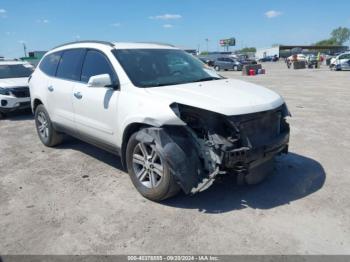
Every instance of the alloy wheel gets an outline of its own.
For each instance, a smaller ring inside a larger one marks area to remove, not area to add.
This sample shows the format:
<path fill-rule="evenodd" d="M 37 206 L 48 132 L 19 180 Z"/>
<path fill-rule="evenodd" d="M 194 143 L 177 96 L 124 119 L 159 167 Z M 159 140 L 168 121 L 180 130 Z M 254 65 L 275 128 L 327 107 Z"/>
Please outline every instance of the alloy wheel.
<path fill-rule="evenodd" d="M 39 133 L 42 138 L 47 139 L 49 135 L 49 124 L 46 116 L 44 112 L 39 112 L 37 118 L 37 125 Z"/>
<path fill-rule="evenodd" d="M 164 167 L 162 161 L 160 157 L 156 151 L 154 146 L 145 144 L 140 142 L 135 146 L 132 158 L 133 170 L 137 178 L 145 187 L 150 188 L 154 188 L 158 186 L 162 180 Z"/>

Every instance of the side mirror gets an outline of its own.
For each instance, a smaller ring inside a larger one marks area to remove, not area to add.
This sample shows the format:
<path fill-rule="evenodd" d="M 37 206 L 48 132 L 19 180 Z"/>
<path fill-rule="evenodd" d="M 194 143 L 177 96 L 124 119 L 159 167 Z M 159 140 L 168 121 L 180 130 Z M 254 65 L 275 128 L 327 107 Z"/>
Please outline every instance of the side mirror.
<path fill-rule="evenodd" d="M 88 82 L 88 87 L 109 87 L 115 89 L 117 88 L 117 84 L 115 84 L 113 83 L 109 74 L 103 74 L 99 75 L 91 76 Z"/>

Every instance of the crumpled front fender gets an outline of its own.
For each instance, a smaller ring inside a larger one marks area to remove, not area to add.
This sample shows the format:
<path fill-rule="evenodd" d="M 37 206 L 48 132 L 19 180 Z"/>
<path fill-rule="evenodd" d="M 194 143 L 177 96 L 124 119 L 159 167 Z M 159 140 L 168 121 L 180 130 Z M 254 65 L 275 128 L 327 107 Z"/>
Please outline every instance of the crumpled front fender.
<path fill-rule="evenodd" d="M 197 186 L 203 178 L 203 173 L 199 157 L 193 139 L 189 133 L 184 127 L 176 126 L 166 126 L 168 127 L 156 128 L 157 127 L 146 128 L 139 131 L 136 137 L 138 141 L 155 146 L 162 159 L 168 166 L 172 174 L 175 178 L 177 182 L 186 194 L 190 193 L 192 188 Z"/>

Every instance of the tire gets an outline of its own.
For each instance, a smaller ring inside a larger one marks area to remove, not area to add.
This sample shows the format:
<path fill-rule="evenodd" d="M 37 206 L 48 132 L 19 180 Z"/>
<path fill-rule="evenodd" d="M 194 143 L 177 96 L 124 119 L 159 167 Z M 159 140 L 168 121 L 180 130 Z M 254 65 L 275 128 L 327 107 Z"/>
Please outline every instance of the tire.
<path fill-rule="evenodd" d="M 62 143 L 63 139 L 63 134 L 58 133 L 54 128 L 51 121 L 48 113 L 43 105 L 41 104 L 42 105 L 38 105 L 35 111 L 35 123 L 38 135 L 41 141 L 44 145 L 49 147 L 53 147 Z"/>
<path fill-rule="evenodd" d="M 131 180 L 135 187 L 141 195 L 150 200 L 158 202 L 176 195 L 180 191 L 180 187 L 177 184 L 167 164 L 166 160 L 156 148 L 156 144 L 152 144 L 148 145 L 137 140 L 136 137 L 137 133 L 134 133 L 130 138 L 127 145 L 126 156 L 127 167 Z M 150 160 L 146 161 L 144 159 L 151 156 L 154 151 L 152 159 L 148 158 Z M 148 153 L 143 154 L 144 150 Z"/>
<path fill-rule="evenodd" d="M 4 119 L 6 117 L 5 113 L 1 112 L 0 113 L 0 119 Z"/>
<path fill-rule="evenodd" d="M 220 67 L 216 65 L 217 66 L 214 66 L 215 71 L 220 71 Z"/>

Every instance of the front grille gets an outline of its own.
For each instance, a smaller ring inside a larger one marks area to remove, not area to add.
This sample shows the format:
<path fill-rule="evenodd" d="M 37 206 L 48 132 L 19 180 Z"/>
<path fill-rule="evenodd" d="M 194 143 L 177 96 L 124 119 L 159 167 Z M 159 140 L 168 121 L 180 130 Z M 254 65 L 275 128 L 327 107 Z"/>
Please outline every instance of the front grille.
<path fill-rule="evenodd" d="M 30 97 L 30 94 L 29 87 L 18 87 L 14 88 L 11 88 L 10 93 L 11 91 L 12 95 L 18 98 L 21 98 Z"/>
<path fill-rule="evenodd" d="M 269 141 L 271 141 L 279 135 L 281 131 L 281 119 L 282 114 L 280 110 L 272 110 L 274 111 L 260 112 L 262 113 L 251 114 L 244 116 L 240 116 L 238 121 L 237 117 L 234 122 L 235 122 L 239 129 L 241 134 L 245 137 L 249 139 L 249 141 L 253 147 L 257 147 L 268 144 Z"/>

